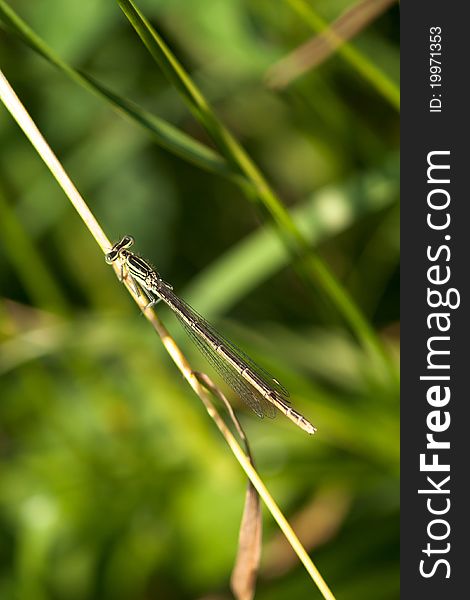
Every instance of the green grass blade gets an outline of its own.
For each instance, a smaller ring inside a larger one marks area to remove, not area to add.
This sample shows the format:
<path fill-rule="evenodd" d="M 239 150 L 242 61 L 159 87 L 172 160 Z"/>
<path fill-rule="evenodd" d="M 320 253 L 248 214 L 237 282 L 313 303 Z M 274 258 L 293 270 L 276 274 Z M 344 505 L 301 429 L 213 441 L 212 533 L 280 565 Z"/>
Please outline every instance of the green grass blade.
<path fill-rule="evenodd" d="M 130 0 L 118 0 L 120 6 L 134 28 L 155 60 L 169 80 L 181 94 L 188 104 L 189 108 L 205 128 L 225 158 L 239 173 L 244 175 L 252 185 L 255 191 L 254 199 L 258 202 L 261 208 L 268 211 L 282 231 L 287 232 L 290 237 L 297 238 L 297 245 L 302 245 L 302 237 L 292 222 L 286 210 L 270 188 L 262 175 L 240 145 L 220 121 L 204 97 L 160 36 Z"/>
<path fill-rule="evenodd" d="M 43 57 L 77 83 L 86 89 L 107 102 L 114 109 L 131 121 L 143 127 L 153 137 L 157 144 L 187 161 L 209 171 L 236 180 L 236 175 L 223 158 L 218 153 L 190 137 L 167 122 L 142 109 L 132 102 L 114 93 L 91 77 L 73 68 L 60 58 L 13 10 L 4 0 L 0 0 L 0 18 L 6 27 L 32 49 Z"/>
<path fill-rule="evenodd" d="M 391 364 L 381 343 L 373 330 L 357 306 L 323 261 L 312 251 L 307 240 L 295 223 L 291 216 L 249 156 L 233 136 L 220 121 L 209 104 L 161 37 L 131 0 L 118 0 L 119 5 L 152 56 L 169 80 L 181 94 L 194 114 L 205 128 L 214 141 L 220 151 L 232 167 L 238 169 L 252 185 L 256 195 L 249 194 L 250 199 L 255 200 L 262 211 L 269 214 L 276 225 L 281 236 L 292 254 L 300 259 L 297 266 L 305 281 L 309 284 L 314 283 L 322 289 L 330 301 L 344 318 L 368 352 L 396 378 L 395 368 Z"/>
<path fill-rule="evenodd" d="M 210 172 L 218 174 L 241 183 L 242 178 L 234 173 L 223 158 L 210 148 L 202 144 L 167 122 L 142 109 L 134 103 L 110 91 L 90 76 L 80 72 L 81 76 L 89 83 L 95 93 L 101 93 L 103 97 L 110 102 L 127 117 L 144 127 L 156 140 L 159 145 L 189 162 L 201 167 Z"/>

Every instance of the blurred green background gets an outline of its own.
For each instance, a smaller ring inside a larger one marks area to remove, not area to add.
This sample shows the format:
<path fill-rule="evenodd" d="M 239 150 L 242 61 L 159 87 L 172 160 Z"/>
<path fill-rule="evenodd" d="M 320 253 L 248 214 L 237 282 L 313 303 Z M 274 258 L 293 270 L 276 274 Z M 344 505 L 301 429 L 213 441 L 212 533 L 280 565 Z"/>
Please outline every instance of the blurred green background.
<path fill-rule="evenodd" d="M 37 600 L 231 598 L 228 583 L 236 552 L 246 479 L 197 397 L 189 389 L 54 180 L 3 106 L 0 110 L 0 597 Z M 399 586 L 398 397 L 396 385 L 377 371 L 322 293 L 314 293 L 296 274 L 294 262 L 267 221 L 233 182 L 185 161 L 155 144 L 149 133 L 126 120 L 28 48 L 16 36 L 0 28 L 1 67 L 111 239 L 130 233 L 136 238 L 136 250 L 154 263 L 174 289 L 289 388 L 294 405 L 319 428 L 312 439 L 281 415 L 275 421 L 259 419 L 230 395 L 250 440 L 260 474 L 303 541 L 338 600 L 397 599 Z M 265 75 L 278 61 L 315 34 L 300 6 L 304 5 L 330 23 L 353 4 L 347 0 L 273 1 L 224 0 L 141 0 L 139 5 L 215 108 L 217 114 L 259 165 L 317 251 L 348 290 L 396 361 L 398 341 L 398 109 L 347 55 L 337 53 L 281 91 L 269 88 Z M 9 5 L 62 59 L 209 147 L 207 134 L 151 58 L 116 2 L 101 0 L 18 2 Z M 262 566 L 256 594 L 257 599 L 321 598 L 269 515 L 265 511 Z M 395 5 L 367 26 L 350 44 L 392 87 L 398 83 L 398 9 Z M 165 308 L 158 312 L 195 367 L 213 374 Z"/>

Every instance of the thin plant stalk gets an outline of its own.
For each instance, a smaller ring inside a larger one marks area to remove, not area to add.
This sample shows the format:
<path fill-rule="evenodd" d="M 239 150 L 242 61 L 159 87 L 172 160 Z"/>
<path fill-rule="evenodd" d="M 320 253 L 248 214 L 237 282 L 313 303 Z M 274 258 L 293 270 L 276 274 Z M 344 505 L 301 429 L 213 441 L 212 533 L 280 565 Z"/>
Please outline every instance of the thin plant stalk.
<path fill-rule="evenodd" d="M 221 417 L 210 399 L 209 394 L 201 383 L 177 345 L 157 316 L 152 308 L 147 308 L 147 300 L 133 289 L 129 281 L 124 280 L 125 286 L 161 339 L 166 350 L 186 380 L 205 406 L 207 411 L 216 424 L 234 455 L 265 503 L 270 512 L 309 574 L 326 600 L 335 600 L 334 596 L 280 509 L 272 497 L 247 456 Z M 1 71 L 0 72 L 0 98 L 32 144 L 64 191 L 104 253 L 108 253 L 112 245 L 106 235 L 60 163 Z M 114 268 L 116 275 L 120 276 L 120 267 L 115 263 Z"/>
<path fill-rule="evenodd" d="M 38 153 L 73 205 L 102 250 L 106 252 L 111 244 L 91 211 L 81 196 L 57 158 L 12 88 L 2 71 L 0 71 L 0 98 Z"/>

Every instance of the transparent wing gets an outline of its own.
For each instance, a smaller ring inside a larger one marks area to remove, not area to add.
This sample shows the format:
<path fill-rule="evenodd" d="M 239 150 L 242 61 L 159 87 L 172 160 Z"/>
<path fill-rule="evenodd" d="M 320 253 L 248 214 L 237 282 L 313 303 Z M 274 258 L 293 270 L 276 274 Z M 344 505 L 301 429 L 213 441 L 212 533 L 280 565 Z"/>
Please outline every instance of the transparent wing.
<path fill-rule="evenodd" d="M 223 379 L 248 406 L 262 419 L 264 416 L 275 417 L 275 407 L 270 403 L 254 388 L 246 381 L 218 354 L 190 327 L 181 319 L 179 319 L 188 335 Z"/>
<path fill-rule="evenodd" d="M 289 393 L 283 386 L 266 371 L 257 364 L 231 342 L 225 338 L 207 321 L 190 306 L 174 294 L 168 287 L 160 291 L 160 297 L 172 307 L 176 308 L 175 313 L 189 336 L 219 374 L 224 380 L 259 417 L 267 416 L 273 418 L 276 414 L 276 407 L 270 402 L 221 355 L 212 346 L 208 339 L 223 347 L 237 362 L 241 368 L 246 370 L 269 394 L 284 404 L 289 404 Z M 189 323 L 198 323 L 196 330 Z"/>

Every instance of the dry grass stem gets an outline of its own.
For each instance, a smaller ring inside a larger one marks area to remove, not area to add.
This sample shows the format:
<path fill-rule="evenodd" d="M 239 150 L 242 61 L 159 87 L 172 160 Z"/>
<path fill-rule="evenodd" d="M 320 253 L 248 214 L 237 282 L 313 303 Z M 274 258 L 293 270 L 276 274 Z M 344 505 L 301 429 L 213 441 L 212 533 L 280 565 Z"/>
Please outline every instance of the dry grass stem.
<path fill-rule="evenodd" d="M 354 37 L 390 7 L 397 0 L 362 0 L 346 11 L 327 28 L 321 33 L 308 40 L 270 68 L 266 76 L 266 80 L 269 86 L 275 89 L 283 89 L 299 77 L 318 66 L 330 57 L 338 47 Z"/>
<path fill-rule="evenodd" d="M 224 438 L 254 487 L 258 492 L 304 566 L 326 600 L 334 600 L 334 596 L 316 567 L 267 489 L 254 467 L 248 455 L 241 447 L 228 427 L 215 408 L 205 387 L 209 380 L 202 384 L 171 336 L 160 321 L 152 308 L 146 308 L 148 303 L 143 294 L 138 294 L 125 278 L 123 283 L 161 339 L 167 352 L 191 387 L 204 404 L 207 411 L 216 424 Z M 2 72 L 0 70 L 0 98 L 48 167 L 105 254 L 110 251 L 111 244 L 96 219 L 66 173 L 64 169 L 27 112 Z M 113 266 L 117 276 L 120 276 L 120 266 L 117 261 Z"/>
<path fill-rule="evenodd" d="M 261 556 L 262 542 L 262 515 L 259 495 L 249 479 L 245 499 L 244 509 L 240 528 L 237 555 L 231 578 L 231 588 L 237 600 L 250 600 L 254 597 Z M 224 405 L 244 445 L 247 456 L 254 468 L 254 461 L 246 435 L 231 405 L 225 396 L 206 374 L 199 372 L 195 374 L 200 382 L 214 395 L 219 398 Z"/>
<path fill-rule="evenodd" d="M 107 251 L 111 244 L 107 237 L 78 191 L 68 176 L 64 169 L 12 88 L 1 70 L 0 72 L 0 98 L 14 118 L 55 178 L 73 205 L 103 251 Z"/>

